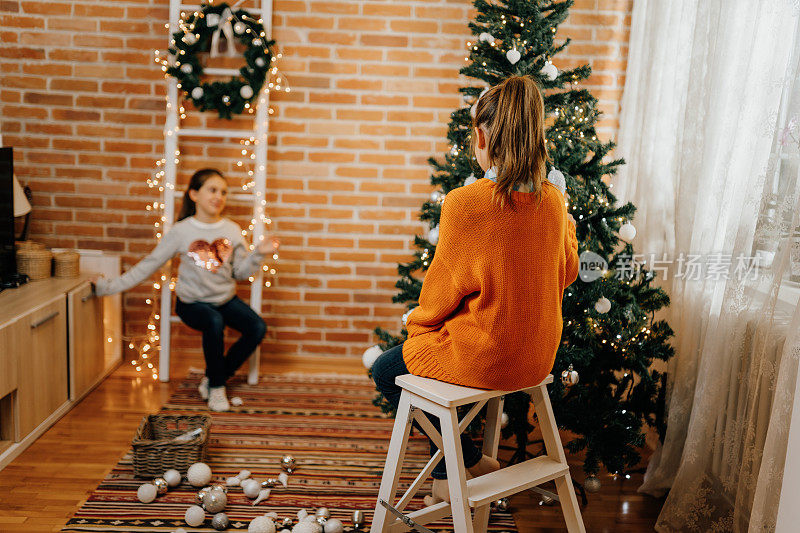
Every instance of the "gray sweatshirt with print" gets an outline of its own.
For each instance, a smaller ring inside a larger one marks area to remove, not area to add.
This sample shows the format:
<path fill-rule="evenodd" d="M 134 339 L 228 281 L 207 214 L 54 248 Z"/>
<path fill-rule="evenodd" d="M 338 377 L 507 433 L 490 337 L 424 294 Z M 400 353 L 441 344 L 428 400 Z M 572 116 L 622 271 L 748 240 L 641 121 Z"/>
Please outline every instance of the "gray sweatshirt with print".
<path fill-rule="evenodd" d="M 202 302 L 220 305 L 230 300 L 236 293 L 236 280 L 243 280 L 253 275 L 261 266 L 264 256 L 256 251 L 250 252 L 239 227 L 236 223 L 226 218 L 211 224 L 200 222 L 192 216 L 178 222 L 165 234 L 152 252 L 120 277 L 110 280 L 101 277 L 96 284 L 96 295 L 101 296 L 129 290 L 147 279 L 165 263 L 179 253 L 181 258 L 175 290 L 177 297 L 185 303 Z"/>

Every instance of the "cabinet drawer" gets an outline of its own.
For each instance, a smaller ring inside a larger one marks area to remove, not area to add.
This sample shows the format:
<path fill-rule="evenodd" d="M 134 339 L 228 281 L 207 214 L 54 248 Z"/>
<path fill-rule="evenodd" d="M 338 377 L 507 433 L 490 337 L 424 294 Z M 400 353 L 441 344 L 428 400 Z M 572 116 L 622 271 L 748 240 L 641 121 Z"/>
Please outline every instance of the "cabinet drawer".
<path fill-rule="evenodd" d="M 67 401 L 68 363 L 67 359 L 66 298 L 63 296 L 42 307 L 22 317 L 18 321 L 23 348 L 18 351 L 18 397 L 20 438 L 25 436 Z"/>
<path fill-rule="evenodd" d="M 93 387 L 104 374 L 106 368 L 105 357 L 103 313 L 103 300 L 92 295 L 91 285 L 87 282 L 68 293 L 68 306 L 70 319 L 69 328 L 69 353 L 70 383 L 69 396 L 71 400 L 78 400 Z"/>
<path fill-rule="evenodd" d="M 23 338 L 24 328 L 28 325 L 17 322 L 13 322 L 1 328 L 0 329 L 0 398 L 4 397 L 18 387 L 18 355 L 24 349 Z"/>

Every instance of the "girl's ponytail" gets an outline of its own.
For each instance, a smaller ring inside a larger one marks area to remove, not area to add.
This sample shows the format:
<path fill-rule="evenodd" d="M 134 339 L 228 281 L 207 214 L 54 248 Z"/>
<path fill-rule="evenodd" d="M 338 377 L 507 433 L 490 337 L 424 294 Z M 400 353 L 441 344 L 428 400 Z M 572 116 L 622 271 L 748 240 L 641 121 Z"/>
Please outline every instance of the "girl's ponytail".
<path fill-rule="evenodd" d="M 191 177 L 183 198 L 182 206 L 177 219 L 179 221 L 196 214 L 196 207 L 195 202 L 190 198 L 189 190 L 199 190 L 210 177 L 217 176 L 224 179 L 224 177 L 220 171 L 212 168 L 206 168 L 196 171 Z"/>
<path fill-rule="evenodd" d="M 540 194 L 543 183 L 546 179 L 547 163 L 550 159 L 546 149 L 544 103 L 541 93 L 535 81 L 530 76 L 512 76 L 486 92 L 477 102 L 473 124 L 473 128 L 482 128 L 486 136 L 489 161 L 497 170 L 498 177 L 493 196 L 502 208 L 507 203 L 513 208 L 512 191 L 522 185 L 529 185 L 532 194 Z M 476 139 L 472 138 L 473 150 Z"/>

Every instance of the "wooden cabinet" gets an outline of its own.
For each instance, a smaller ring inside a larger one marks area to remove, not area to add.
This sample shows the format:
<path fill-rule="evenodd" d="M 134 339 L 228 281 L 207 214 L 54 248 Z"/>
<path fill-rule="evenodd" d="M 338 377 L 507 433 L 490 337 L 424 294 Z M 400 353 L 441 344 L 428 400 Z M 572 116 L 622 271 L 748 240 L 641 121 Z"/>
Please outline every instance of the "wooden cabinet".
<path fill-rule="evenodd" d="M 18 387 L 18 357 L 24 345 L 22 336 L 23 328 L 23 324 L 17 323 L 12 323 L 5 327 L 0 329 L 0 398 L 4 397 L 8 395 Z"/>
<path fill-rule="evenodd" d="M 90 282 L 86 282 L 68 293 L 67 297 L 69 314 L 69 384 L 69 394 L 70 400 L 77 401 L 87 393 L 104 377 L 106 371 L 105 342 L 105 334 L 103 320 L 103 299 L 93 296 Z"/>
<path fill-rule="evenodd" d="M 18 438 L 27 435 L 68 400 L 68 366 L 66 337 L 67 327 L 66 300 L 63 296 L 22 317 L 17 321 L 21 328 L 21 338 L 24 349 L 18 353 L 19 369 L 19 377 L 17 397 L 19 429 Z"/>

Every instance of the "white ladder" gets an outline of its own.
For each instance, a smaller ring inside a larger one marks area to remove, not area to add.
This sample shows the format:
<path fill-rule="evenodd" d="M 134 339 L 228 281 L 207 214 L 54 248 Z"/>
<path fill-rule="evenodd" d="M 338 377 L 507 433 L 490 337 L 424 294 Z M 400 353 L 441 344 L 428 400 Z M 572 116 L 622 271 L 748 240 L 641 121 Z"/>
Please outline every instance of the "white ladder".
<path fill-rule="evenodd" d="M 255 167 L 253 176 L 254 186 L 252 194 L 254 199 L 253 218 L 253 243 L 257 243 L 264 234 L 264 224 L 263 220 L 266 190 L 267 145 L 269 99 L 268 78 L 264 83 L 258 97 L 255 115 L 255 126 L 253 130 L 181 128 L 179 121 L 180 98 L 176 78 L 170 77 L 168 81 L 165 133 L 165 162 L 162 200 L 164 205 L 162 227 L 162 236 L 172 227 L 175 214 L 175 198 L 177 194 L 175 187 L 177 166 L 175 160 L 179 136 L 214 136 L 222 138 L 254 138 Z M 161 281 L 159 379 L 163 382 L 169 382 L 170 343 L 172 323 L 180 320 L 172 314 L 172 302 L 170 280 Z M 181 19 L 181 12 L 192 12 L 202 9 L 200 5 L 183 4 L 178 0 L 170 0 L 170 23 L 168 33 L 170 40 Z M 260 316 L 261 312 L 263 272 L 259 269 L 251 286 L 250 305 Z M 272 0 L 261 0 L 261 8 L 245 8 L 249 11 L 259 13 L 267 35 L 271 36 L 272 22 Z M 248 384 L 258 383 L 260 349 L 256 349 L 249 361 Z M 216 75 L 238 75 L 237 69 L 206 69 L 204 73 Z"/>

